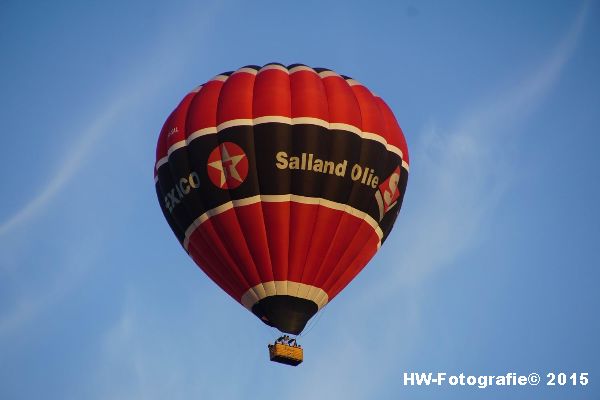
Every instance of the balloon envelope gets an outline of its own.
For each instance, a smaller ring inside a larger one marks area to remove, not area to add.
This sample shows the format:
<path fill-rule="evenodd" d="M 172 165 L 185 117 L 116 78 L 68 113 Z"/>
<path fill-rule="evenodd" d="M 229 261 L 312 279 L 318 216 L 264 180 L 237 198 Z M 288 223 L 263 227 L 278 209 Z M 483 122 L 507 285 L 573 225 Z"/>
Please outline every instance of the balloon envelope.
<path fill-rule="evenodd" d="M 158 199 L 165 217 L 181 244 L 198 266 L 221 288 L 265 323 L 288 333 L 299 334 L 309 319 L 338 294 L 365 266 L 388 236 L 399 212 L 407 183 L 409 164 L 407 145 L 401 129 L 388 106 L 359 82 L 326 69 L 295 65 L 268 64 L 262 67 L 250 66 L 218 75 L 186 95 L 166 121 L 159 137 L 154 175 Z"/>

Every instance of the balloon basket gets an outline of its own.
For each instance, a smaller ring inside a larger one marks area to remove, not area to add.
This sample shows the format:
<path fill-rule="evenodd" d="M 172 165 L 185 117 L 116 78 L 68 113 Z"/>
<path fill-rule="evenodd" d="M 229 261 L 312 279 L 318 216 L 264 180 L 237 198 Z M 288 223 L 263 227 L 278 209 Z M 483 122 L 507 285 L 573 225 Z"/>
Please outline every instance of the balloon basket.
<path fill-rule="evenodd" d="M 271 361 L 293 366 L 299 365 L 303 360 L 303 349 L 298 346 L 294 346 L 286 344 L 278 343 L 268 345 L 270 359 Z"/>

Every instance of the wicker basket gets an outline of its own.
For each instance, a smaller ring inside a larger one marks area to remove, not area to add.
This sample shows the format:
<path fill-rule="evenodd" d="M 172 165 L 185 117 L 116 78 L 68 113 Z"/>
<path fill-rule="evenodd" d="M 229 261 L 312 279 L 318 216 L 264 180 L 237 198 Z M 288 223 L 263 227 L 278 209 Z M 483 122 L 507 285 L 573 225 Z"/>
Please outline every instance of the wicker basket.
<path fill-rule="evenodd" d="M 303 361 L 303 349 L 297 346 L 293 346 L 277 343 L 269 346 L 269 353 L 271 361 L 277 362 L 289 365 L 296 366 Z"/>

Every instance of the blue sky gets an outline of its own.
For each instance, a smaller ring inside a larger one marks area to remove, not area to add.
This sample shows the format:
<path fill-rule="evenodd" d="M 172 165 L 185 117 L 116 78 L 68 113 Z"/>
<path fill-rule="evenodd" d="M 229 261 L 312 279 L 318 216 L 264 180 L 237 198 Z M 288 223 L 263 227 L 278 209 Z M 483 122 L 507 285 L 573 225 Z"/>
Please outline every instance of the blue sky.
<path fill-rule="evenodd" d="M 273 395 L 283 399 L 320 398 L 363 399 L 504 398 L 600 398 L 599 246 L 600 230 L 600 163 L 598 158 L 600 115 L 600 3 L 592 1 L 507 2 L 272 2 L 214 1 L 42 2 L 32 3 L 4 1 L 0 6 L 0 117 L 3 124 L 0 143 L 5 159 L 0 178 L 0 399 L 123 399 L 256 398 Z M 163 219 L 155 197 L 152 173 L 156 138 L 165 118 L 187 91 L 219 72 L 272 61 L 327 67 L 360 80 L 389 103 L 404 130 L 411 153 L 411 171 L 403 210 L 389 239 L 362 274 L 328 306 L 302 340 L 306 360 L 298 369 L 269 363 L 265 345 L 277 335 L 209 281 L 185 254 Z M 487 388 L 402 386 L 403 372 L 495 375 L 508 373 L 589 372 L 590 384 L 585 387 Z"/>

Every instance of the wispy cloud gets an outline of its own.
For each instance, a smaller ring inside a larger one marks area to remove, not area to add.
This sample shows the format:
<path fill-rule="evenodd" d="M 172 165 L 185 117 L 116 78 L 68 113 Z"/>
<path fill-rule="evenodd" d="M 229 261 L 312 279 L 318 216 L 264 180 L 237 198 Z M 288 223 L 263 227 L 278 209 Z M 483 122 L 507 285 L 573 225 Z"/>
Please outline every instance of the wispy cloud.
<path fill-rule="evenodd" d="M 95 112 L 91 112 L 95 116 L 84 129 L 73 132 L 74 144 L 64 145 L 68 150 L 59 163 L 59 167 L 35 196 L 26 202 L 24 206 L 0 224 L 0 234 L 2 259 L 9 260 L 15 265 L 25 264 L 31 254 L 31 245 L 21 246 L 21 241 L 12 235 L 17 229 L 28 229 L 35 219 L 54 205 L 53 201 L 68 187 L 82 170 L 86 162 L 94 157 L 99 143 L 119 131 L 117 124 L 129 116 L 132 111 L 138 110 L 150 99 L 155 99 L 158 92 L 174 80 L 185 66 L 190 54 L 190 43 L 179 39 L 186 36 L 196 41 L 198 26 L 207 27 L 216 10 L 215 4 L 211 4 L 207 13 L 193 23 L 181 23 L 187 30 L 173 32 L 170 25 L 157 40 L 152 53 L 140 58 L 140 63 L 131 69 L 129 81 L 115 85 L 109 99 Z M 46 310 L 61 300 L 83 280 L 85 274 L 94 267 L 95 250 L 101 247 L 103 238 L 97 238 L 92 247 L 87 246 L 84 237 L 72 238 L 74 246 L 66 246 L 57 253 L 56 260 L 47 260 L 49 266 L 54 265 L 58 268 L 22 270 L 0 267 L 0 271 L 11 275 L 13 284 L 18 284 L 22 289 L 15 297 L 5 302 L 0 318 L 0 338 L 16 333 Z M 27 278 L 30 273 L 45 274 L 45 285 L 43 289 L 36 288 Z M 87 230 L 85 234 L 94 237 L 94 233 Z M 111 216 L 104 216 L 103 221 L 109 220 Z"/>
<path fill-rule="evenodd" d="M 50 203 L 78 173 L 84 163 L 93 155 L 94 145 L 102 138 L 115 131 L 114 126 L 119 119 L 127 116 L 127 113 L 144 102 L 147 98 L 156 98 L 156 92 L 174 79 L 182 68 L 188 58 L 186 45 L 178 38 L 174 40 L 171 33 L 163 35 L 157 42 L 155 53 L 143 58 L 141 63 L 130 71 L 131 79 L 121 84 L 116 85 L 110 98 L 100 109 L 93 113 L 95 116 L 86 127 L 73 133 L 72 137 L 80 137 L 74 144 L 64 145 L 68 150 L 63 157 L 59 167 L 36 195 L 32 199 L 25 201 L 22 207 L 0 224 L 0 237 L 4 236 L 15 229 L 26 224 L 47 207 Z M 161 54 L 170 54 L 167 58 L 154 59 Z M 188 24 L 194 28 L 196 24 Z"/>
<path fill-rule="evenodd" d="M 517 139 L 509 133 L 544 101 L 546 95 L 558 81 L 561 73 L 575 49 L 584 26 L 588 7 L 586 2 L 567 32 L 547 59 L 528 76 L 516 82 L 506 92 L 494 93 L 495 100 L 482 106 L 477 101 L 453 127 L 445 128 L 432 124 L 424 129 L 413 152 L 412 174 L 409 183 L 407 203 L 410 210 L 400 217 L 398 225 L 402 233 L 397 236 L 398 246 L 402 249 L 398 259 L 397 279 L 389 281 L 392 288 L 399 283 L 413 284 L 427 277 L 433 272 L 449 264 L 479 240 L 482 224 L 498 204 L 514 176 L 514 162 L 510 158 L 510 149 L 506 144 Z M 410 198 L 419 198 L 413 203 Z M 411 228 L 403 231 L 403 226 Z"/>
<path fill-rule="evenodd" d="M 95 118 L 87 128 L 82 131 L 81 137 L 75 145 L 69 147 L 66 157 L 55 174 L 50 179 L 39 193 L 32 199 L 0 225 L 0 236 L 5 235 L 17 227 L 27 222 L 48 204 L 73 177 L 79 169 L 92 148 L 94 143 L 105 133 L 123 109 L 124 105 L 122 101 L 113 102 Z"/>
<path fill-rule="evenodd" d="M 586 20 L 588 6 L 586 2 L 568 30 L 547 59 L 539 63 L 539 67 L 501 93 L 494 93 L 494 101 L 481 105 L 475 100 L 453 127 L 440 127 L 433 123 L 426 127 L 412 149 L 411 176 L 405 205 L 407 209 L 400 215 L 397 231 L 383 247 L 394 251 L 394 265 L 386 269 L 387 276 L 372 282 L 372 287 L 364 289 L 369 294 L 368 298 L 344 299 L 348 304 L 345 309 L 360 314 L 368 314 L 391 302 L 398 305 L 393 315 L 405 315 L 398 321 L 389 321 L 381 338 L 364 350 L 356 344 L 361 340 L 338 331 L 338 345 L 322 353 L 323 364 L 319 365 L 304 385 L 298 385 L 306 389 L 289 398 L 302 398 L 312 395 L 322 397 L 322 390 L 330 391 L 333 397 L 353 399 L 370 397 L 368 392 L 389 376 L 385 374 L 369 374 L 369 380 L 352 372 L 361 369 L 359 365 L 377 365 L 380 371 L 389 370 L 388 365 L 397 365 L 398 361 L 411 353 L 412 346 L 418 340 L 420 323 L 419 300 L 421 284 L 437 271 L 452 264 L 479 241 L 487 219 L 497 206 L 514 178 L 514 162 L 509 155 L 498 151 L 507 140 L 519 140 L 509 133 L 543 103 L 545 96 L 558 81 L 564 68 L 576 47 Z M 338 358 L 340 348 L 350 351 L 350 357 Z M 331 382 L 348 382 L 342 387 L 333 387 Z M 330 379 L 333 372 L 346 379 Z M 398 344 L 392 349 L 388 346 L 392 343 Z M 360 331 L 360 324 L 352 329 Z"/>
<path fill-rule="evenodd" d="M 231 319 L 219 320 L 219 310 L 209 310 L 203 300 L 189 310 L 171 310 L 171 317 L 156 311 L 146 293 L 132 286 L 127 289 L 126 299 L 121 303 L 120 314 L 115 317 L 111 326 L 106 329 L 98 346 L 98 355 L 95 361 L 97 368 L 91 371 L 91 381 L 82 385 L 80 397 L 95 399 L 143 399 L 147 400 L 171 398 L 176 399 L 202 398 L 235 399 L 241 398 L 256 382 L 252 380 L 252 369 L 232 352 L 235 347 L 246 350 L 239 342 L 238 332 L 242 324 Z M 226 329 L 236 334 L 230 336 L 225 334 Z M 220 329 L 214 327 L 218 322 Z M 261 346 L 263 356 L 265 349 Z M 163 299 L 156 302 L 163 303 Z"/>
<path fill-rule="evenodd" d="M 147 331 L 152 323 L 146 317 L 143 307 L 139 307 L 139 294 L 134 290 L 130 289 L 127 294 L 119 317 L 105 333 L 99 345 L 98 367 L 93 373 L 92 382 L 88 382 L 93 388 L 87 397 L 102 399 L 106 398 L 115 399 L 148 399 L 185 398 L 184 393 L 195 391 L 186 381 L 186 377 L 190 374 L 190 370 L 185 368 L 176 358 L 182 354 L 172 354 L 167 345 L 155 346 L 153 342 L 154 336 Z"/>
<path fill-rule="evenodd" d="M 140 58 L 141 63 L 130 71 L 131 79 L 123 84 L 115 86 L 112 95 L 85 128 L 76 132 L 78 139 L 70 145 L 68 155 L 62 156 L 60 165 L 41 190 L 20 209 L 0 223 L 0 240 L 4 240 L 3 247 L 9 250 L 8 243 L 13 233 L 30 229 L 39 217 L 57 205 L 61 193 L 74 183 L 88 161 L 99 155 L 98 144 L 115 138 L 115 133 L 123 133 L 119 129 L 121 123 L 131 123 L 131 115 L 143 115 L 142 107 L 148 107 L 148 99 L 158 99 L 158 93 L 180 76 L 190 58 L 196 56 L 198 44 L 205 42 L 203 32 L 212 27 L 213 20 L 221 6 L 220 2 L 190 6 L 185 17 L 177 19 L 177 24 L 170 24 L 155 42 L 152 53 Z M 182 353 L 173 354 L 163 347 L 155 348 L 146 328 L 148 321 L 143 318 L 145 306 L 137 307 L 135 289 L 122 304 L 122 313 L 112 326 L 99 327 L 106 330 L 101 341 L 93 344 L 99 348 L 97 367 L 87 373 L 86 382 L 69 389 L 83 392 L 86 397 L 119 399 L 186 398 L 184 394 L 199 391 L 199 385 L 205 383 L 177 359 Z M 42 286 L 29 282 L 27 276 L 34 272 L 21 268 L 14 268 L 6 271 L 22 289 L 6 302 L 0 313 L 0 339 L 17 338 L 20 333 L 32 327 L 50 308 L 59 309 L 58 305 L 72 299 L 73 294 L 90 283 L 85 281 L 98 266 L 98 255 L 111 238 L 102 232 L 96 235 L 85 230 L 85 236 L 89 235 L 90 245 L 86 247 L 85 238 L 70 238 L 75 245 L 59 248 L 50 263 L 53 268 L 35 267 L 45 278 Z M 15 246 L 10 252 L 16 266 L 29 257 L 25 249 Z M 114 216 L 102 215 L 102 224 L 92 224 L 95 230 L 107 228 Z M 136 160 L 127 159 L 133 169 L 137 168 Z M 111 182 L 112 185 L 131 185 L 127 182 Z M 118 292 L 110 302 L 120 302 Z M 3 346 L 10 345 L 13 340 L 5 340 Z M 194 377 L 192 386 L 187 379 Z M 147 184 L 152 185 L 150 174 Z"/>
<path fill-rule="evenodd" d="M 2 309 L 0 315 L 0 342 L 21 329 L 36 318 L 40 312 L 54 305 L 65 297 L 71 290 L 80 285 L 83 279 L 92 266 L 96 257 L 102 246 L 103 238 L 101 233 L 97 232 L 85 240 L 81 240 L 67 253 L 62 255 L 61 259 L 57 260 L 56 264 L 62 266 L 61 273 L 47 278 L 36 284 L 29 283 L 21 285 L 23 289 L 18 293 L 18 297 L 13 300 L 14 306 L 6 310 Z"/>
<path fill-rule="evenodd" d="M 123 115 L 138 103 L 141 95 L 148 89 L 142 86 L 143 82 L 130 83 L 117 87 L 112 98 L 90 123 L 87 128 L 83 129 L 79 138 L 74 145 L 68 146 L 69 151 L 56 172 L 49 180 L 40 192 L 24 206 L 0 225 L 0 237 L 3 241 L 2 246 L 2 258 L 11 258 L 13 264 L 26 263 L 30 246 L 22 246 L 9 234 L 20 227 L 24 228 L 40 214 L 52 205 L 52 200 L 69 185 L 82 168 L 86 161 L 93 157 L 95 146 L 102 138 L 108 134 Z M 81 282 L 85 272 L 89 271 L 102 240 L 93 232 L 87 231 L 86 235 L 97 238 L 89 245 L 82 236 L 75 240 L 76 245 L 67 247 L 56 255 L 59 259 L 47 260 L 49 266 L 54 265 L 61 266 L 55 269 L 35 270 L 39 274 L 48 274 L 43 290 L 34 287 L 34 284 L 25 279 L 20 284 L 22 288 L 18 296 L 10 301 L 15 306 L 3 310 L 0 319 L 0 337 L 6 336 L 17 331 L 35 318 L 44 310 L 54 305 Z M 20 277 L 26 277 L 34 271 L 24 271 L 20 276 L 14 269 L 6 268 L 3 264 L 0 271 L 12 274 L 17 285 Z"/>

